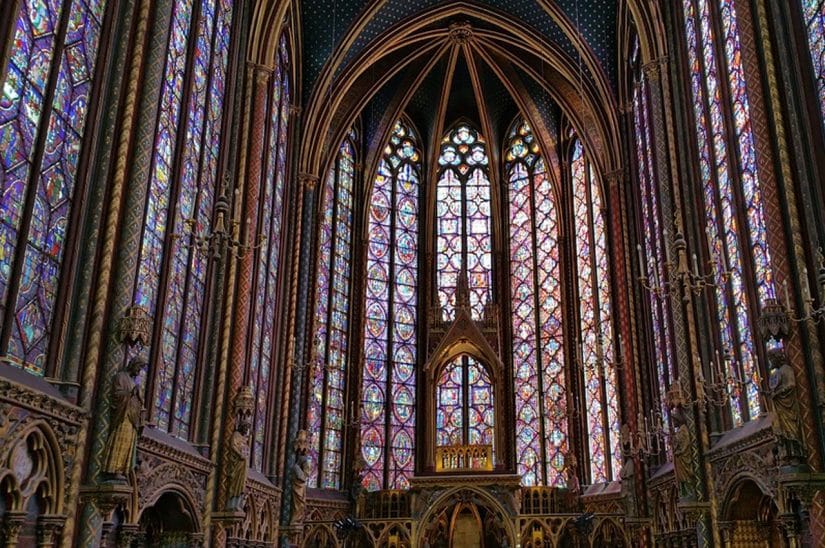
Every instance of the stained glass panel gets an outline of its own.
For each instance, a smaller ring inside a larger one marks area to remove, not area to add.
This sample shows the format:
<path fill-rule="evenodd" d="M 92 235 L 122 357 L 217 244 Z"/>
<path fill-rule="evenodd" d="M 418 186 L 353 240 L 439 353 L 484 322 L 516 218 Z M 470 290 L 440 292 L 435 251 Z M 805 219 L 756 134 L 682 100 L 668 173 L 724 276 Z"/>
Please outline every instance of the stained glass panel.
<path fill-rule="evenodd" d="M 346 417 L 344 394 L 346 361 L 348 348 L 348 327 L 349 319 L 353 200 L 353 189 L 355 169 L 355 150 L 351 138 L 346 138 L 340 147 L 335 164 L 331 169 L 323 193 L 323 217 L 320 229 L 320 245 L 316 292 L 316 347 L 318 360 L 310 372 L 310 388 L 307 418 L 310 441 L 309 460 L 313 464 L 310 484 L 333 489 L 340 488 L 341 456 L 343 448 L 343 428 Z"/>
<path fill-rule="evenodd" d="M 399 121 L 395 126 L 378 168 L 371 194 L 368 229 L 365 345 L 362 383 L 361 450 L 367 466 L 363 485 L 371 490 L 386 488 L 406 488 L 413 471 L 415 412 L 414 414 L 417 303 L 419 155 L 415 135 L 407 125 Z"/>
<path fill-rule="evenodd" d="M 254 323 L 249 364 L 249 380 L 256 398 L 253 429 L 252 467 L 261 472 L 265 472 L 263 462 L 265 440 L 268 422 L 267 406 L 270 401 L 270 389 L 275 348 L 274 335 L 278 285 L 280 277 L 281 240 L 282 236 L 288 118 L 290 93 L 288 74 L 288 53 L 283 35 L 279 47 L 278 63 L 273 73 L 270 95 L 268 145 L 264 170 L 266 174 L 260 205 L 258 231 L 261 246 L 257 253 L 254 317 L 260 319 Z"/>
<path fill-rule="evenodd" d="M 472 316 L 478 319 L 483 317 L 485 306 L 491 302 L 492 269 L 491 202 L 490 185 L 488 175 L 489 164 L 485 141 L 474 129 L 464 124 L 454 129 L 442 140 L 436 201 L 436 240 L 437 248 L 436 271 L 439 300 L 445 320 L 453 319 L 455 314 L 456 294 L 462 272 L 466 272 Z"/>
<path fill-rule="evenodd" d="M 802 11 L 805 25 L 807 32 L 814 73 L 819 102 L 823 119 L 825 119 L 825 0 L 801 0 Z"/>
<path fill-rule="evenodd" d="M 734 358 L 728 362 L 729 372 L 734 377 L 744 376 L 744 390 L 734 383 L 730 387 L 732 399 L 731 412 L 736 426 L 759 413 L 759 401 L 755 379 L 758 368 L 750 318 L 755 303 L 749 303 L 745 282 L 745 262 L 749 262 L 757 274 L 757 293 L 760 301 L 773 296 L 774 292 L 750 118 L 747 88 L 742 65 L 736 16 L 733 3 L 728 0 L 717 0 L 715 7 L 721 21 L 722 39 L 716 38 L 710 0 L 683 0 L 688 56 L 692 66 L 691 77 L 699 152 L 708 240 L 717 287 L 715 297 L 722 351 Z M 738 220 L 740 215 L 744 215 L 747 225 L 744 233 Z M 737 197 L 734 185 L 739 185 L 744 203 Z M 729 137 L 732 131 L 737 136 L 732 141 Z"/>
<path fill-rule="evenodd" d="M 576 140 L 574 144 L 571 167 L 573 187 L 573 209 L 575 232 L 580 332 L 579 359 L 584 371 L 585 413 L 587 420 L 587 438 L 590 457 L 591 483 L 606 482 L 618 477 L 620 463 L 618 402 L 615 367 L 610 366 L 613 362 L 609 279 L 609 263 L 606 238 L 606 224 L 602 211 L 600 191 L 580 141 Z"/>
<path fill-rule="evenodd" d="M 563 349 L 561 294 L 556 209 L 554 203 L 554 191 L 547 176 L 537 143 L 529 125 L 519 120 L 513 127 L 505 154 L 505 165 L 509 181 L 510 223 L 510 258 L 514 383 L 516 398 L 516 462 L 524 485 L 546 485 L 565 486 L 564 466 L 567 449 L 567 425 Z"/>
<path fill-rule="evenodd" d="M 0 311 L 6 310 L 13 262 L 21 261 L 22 269 L 17 288 L 17 302 L 13 305 L 14 323 L 8 348 L 2 349 L 10 363 L 18 363 L 31 372 L 41 375 L 44 370 L 59 277 L 76 185 L 78 163 L 86 123 L 106 1 L 88 4 L 81 0 L 22 0 L 16 17 L 8 65 L 1 81 L 0 109 L 0 193 Z M 30 225 L 26 234 L 20 233 L 24 200 L 33 191 L 33 206 Z M 44 153 L 39 165 L 33 165 L 36 143 L 40 138 L 44 143 Z M 45 105 L 45 98 L 53 90 L 51 105 Z M 65 27 L 61 43 L 57 42 L 64 21 Z M 69 16 L 61 19 L 63 10 L 69 10 Z"/>

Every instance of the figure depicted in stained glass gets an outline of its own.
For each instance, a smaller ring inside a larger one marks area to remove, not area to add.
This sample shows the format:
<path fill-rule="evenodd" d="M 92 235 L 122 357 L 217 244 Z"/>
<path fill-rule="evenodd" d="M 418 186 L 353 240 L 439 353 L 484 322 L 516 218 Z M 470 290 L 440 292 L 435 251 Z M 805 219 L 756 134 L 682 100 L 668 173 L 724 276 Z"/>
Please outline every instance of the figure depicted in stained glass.
<path fill-rule="evenodd" d="M 110 432 L 106 445 L 102 470 L 113 479 L 117 481 L 126 481 L 129 477 L 137 464 L 137 441 L 143 427 L 143 402 L 140 389 L 136 380 L 147 363 L 145 357 L 139 356 L 130 360 L 125 368 L 116 374 L 111 388 L 110 401 Z"/>
<path fill-rule="evenodd" d="M 489 163 L 485 140 L 476 130 L 465 124 L 460 124 L 442 139 L 436 201 L 436 224 L 437 252 L 435 272 L 440 306 L 444 320 L 454 319 L 456 302 L 456 292 L 462 271 L 467 277 L 473 318 L 482 319 L 486 305 L 492 302 L 492 244 L 491 221 L 491 193 L 488 173 Z"/>
<path fill-rule="evenodd" d="M 310 485 L 325 488 L 340 489 L 343 442 L 343 425 L 346 415 L 344 395 L 345 377 L 349 340 L 350 285 L 353 208 L 353 191 L 355 176 L 355 132 L 351 131 L 341 144 L 322 191 L 322 217 L 320 227 L 316 290 L 315 318 L 317 347 L 317 359 L 310 373 L 307 418 L 309 441 Z"/>
<path fill-rule="evenodd" d="M 505 171 L 509 178 L 510 260 L 514 381 L 516 397 L 516 460 L 524 485 L 565 485 L 565 458 L 567 449 L 566 381 L 564 374 L 560 257 L 557 214 L 555 195 L 537 140 L 528 124 L 519 119 L 513 124 L 505 151 Z"/>
<path fill-rule="evenodd" d="M 369 202 L 366 297 L 365 302 L 364 361 L 362 381 L 361 454 L 365 463 L 363 483 L 368 489 L 405 488 L 413 471 L 415 412 L 414 400 L 415 386 L 417 306 L 420 156 L 417 137 L 408 122 L 402 120 L 396 123 L 378 167 Z"/>
<path fill-rule="evenodd" d="M 579 358 L 584 375 L 585 405 L 588 447 L 591 463 L 591 479 L 593 483 L 610 481 L 618 478 L 621 460 L 619 437 L 620 430 L 616 371 L 614 366 L 612 337 L 610 287 L 610 271 L 607 244 L 607 230 L 600 188 L 580 141 L 576 138 L 573 143 L 571 170 L 573 189 L 573 208 L 575 231 L 580 333 Z"/>

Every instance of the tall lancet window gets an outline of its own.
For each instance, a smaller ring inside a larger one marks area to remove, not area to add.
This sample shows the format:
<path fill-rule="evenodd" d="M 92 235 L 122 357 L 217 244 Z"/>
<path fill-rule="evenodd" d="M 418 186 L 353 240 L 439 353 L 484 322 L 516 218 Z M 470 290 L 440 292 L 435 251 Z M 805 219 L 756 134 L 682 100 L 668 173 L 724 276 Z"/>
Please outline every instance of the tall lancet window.
<path fill-rule="evenodd" d="M 802 13 L 807 31 L 815 78 L 818 95 L 818 99 L 823 117 L 825 118 L 825 0 L 801 0 Z"/>
<path fill-rule="evenodd" d="M 349 344 L 352 228 L 353 216 L 353 191 L 355 172 L 355 134 L 352 130 L 341 144 L 323 187 L 321 223 L 319 229 L 319 242 L 316 290 L 315 321 L 316 364 L 309 377 L 309 390 L 306 422 L 310 438 L 309 451 L 312 473 L 308 483 L 314 487 L 340 489 L 341 469 L 341 456 L 343 448 L 343 422 L 346 416 L 344 395 L 346 366 Z"/>
<path fill-rule="evenodd" d="M 201 362 L 204 350 L 201 323 L 205 310 L 208 257 L 194 245 L 193 236 L 210 230 L 218 181 L 217 166 L 221 143 L 221 130 L 232 15 L 232 0 L 185 0 L 174 3 L 169 33 L 145 210 L 145 215 L 133 303 L 144 307 L 155 320 L 155 333 L 146 384 L 151 419 L 158 427 L 180 437 L 188 438 L 196 389 L 197 364 Z"/>
<path fill-rule="evenodd" d="M 654 148 L 650 119 L 647 81 L 641 79 L 640 71 L 637 65 L 637 72 L 633 103 L 637 169 L 639 184 L 639 202 L 641 210 L 642 242 L 638 248 L 641 272 L 651 286 L 660 287 L 667 281 L 667 257 L 664 247 L 662 217 L 660 207 L 659 187 L 654 166 Z M 666 399 L 666 393 L 674 379 L 675 370 L 673 352 L 673 342 L 670 319 L 670 299 L 648 291 L 647 298 L 650 324 L 652 328 L 652 353 L 656 374 L 656 383 L 654 389 L 658 395 L 659 411 L 666 425 L 668 422 L 669 412 Z"/>
<path fill-rule="evenodd" d="M 510 266 L 513 346 L 512 351 L 516 401 L 516 461 L 524 485 L 565 486 L 565 457 L 568 449 L 566 395 L 563 343 L 558 218 L 554 189 L 547 174 L 538 143 L 530 126 L 518 119 L 510 133 L 505 153 L 505 169 L 509 185 Z"/>
<path fill-rule="evenodd" d="M 278 61 L 273 72 L 271 82 L 266 156 L 264 170 L 266 174 L 258 212 L 258 220 L 256 224 L 261 245 L 256 252 L 254 293 L 252 330 L 246 382 L 251 387 L 256 399 L 253 430 L 253 441 L 251 463 L 256 470 L 264 472 L 263 463 L 269 418 L 272 414 L 267 412 L 272 401 L 270 390 L 278 373 L 273 363 L 276 346 L 276 313 L 279 307 L 278 296 L 279 284 L 281 279 L 283 218 L 284 210 L 288 123 L 290 95 L 289 72 L 289 52 L 287 48 L 286 35 L 282 35 L 279 46 Z"/>
<path fill-rule="evenodd" d="M 621 461 L 619 437 L 620 426 L 619 406 L 612 338 L 612 312 L 610 298 L 610 274 L 607 244 L 607 228 L 600 188 L 580 141 L 576 139 L 573 146 L 571 166 L 579 311 L 579 358 L 584 374 L 584 415 L 586 419 L 588 453 L 590 457 L 590 483 L 617 480 Z"/>
<path fill-rule="evenodd" d="M 436 200 L 436 225 L 437 253 L 436 276 L 439 304 L 444 312 L 444 320 L 454 319 L 459 278 L 466 274 L 468 282 L 470 304 L 474 318 L 482 319 L 485 305 L 492 301 L 492 281 L 491 194 L 488 174 L 489 164 L 485 139 L 474 129 L 467 124 L 460 124 L 442 139 L 439 161 L 439 175 Z"/>
<path fill-rule="evenodd" d="M 738 383 L 731 383 L 732 417 L 736 425 L 756 416 L 760 409 L 757 383 L 758 367 L 753 331 L 759 305 L 774 294 L 763 209 L 759 185 L 746 82 L 742 62 L 734 2 L 730 0 L 683 0 L 688 55 L 691 66 L 691 83 L 701 179 L 709 248 L 707 259 L 718 286 L 714 296 L 722 356 L 715 367 L 727 376 L 743 381 L 744 389 L 740 391 Z M 749 285 L 755 293 L 755 303 Z M 745 282 L 752 277 L 755 283 Z"/>
<path fill-rule="evenodd" d="M 93 81 L 96 72 L 106 1 L 87 2 L 53 0 L 49 2 L 22 0 L 15 16 L 7 66 L 0 78 L 0 237 L 0 361 L 7 361 L 37 375 L 50 374 L 47 359 L 54 332 L 60 324 L 57 315 L 60 272 L 72 267 L 65 264 L 68 233 L 78 226 L 78 213 L 74 207 L 83 191 L 83 174 L 79 170 L 89 112 L 93 105 Z"/>
<path fill-rule="evenodd" d="M 408 488 L 414 465 L 415 414 L 414 410 L 416 347 L 420 164 L 417 137 L 406 122 L 398 121 L 379 164 L 369 203 L 364 346 L 364 360 L 362 378 L 362 403 L 361 450 L 366 463 L 364 485 L 370 490 Z"/>

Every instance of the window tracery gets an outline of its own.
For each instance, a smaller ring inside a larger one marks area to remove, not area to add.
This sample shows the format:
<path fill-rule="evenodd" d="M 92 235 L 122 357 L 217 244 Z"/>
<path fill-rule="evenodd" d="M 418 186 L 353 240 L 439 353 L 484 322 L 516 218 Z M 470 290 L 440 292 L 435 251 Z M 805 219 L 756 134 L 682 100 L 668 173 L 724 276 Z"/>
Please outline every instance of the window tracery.
<path fill-rule="evenodd" d="M 742 381 L 742 390 L 736 382 L 729 388 L 733 401 L 730 407 L 734 425 L 738 425 L 758 415 L 760 406 L 756 379 L 759 373 L 753 327 L 759 304 L 774 296 L 774 290 L 751 123 L 746 81 L 742 64 L 736 14 L 732 0 L 682 0 L 686 33 L 697 140 L 710 261 L 717 286 L 714 296 L 719 338 L 724 361 L 725 374 Z M 746 272 L 752 272 L 755 283 L 755 299 L 749 293 Z"/>
<path fill-rule="evenodd" d="M 98 62 L 98 48 L 103 36 L 102 24 L 107 5 L 103 0 L 89 3 L 70 0 L 43 2 L 23 0 L 19 5 L 13 29 L 11 55 L 0 83 L 0 185 L 0 310 L 3 327 L 0 352 L 5 360 L 37 375 L 46 374 L 48 351 L 54 329 L 59 283 L 67 248 L 67 237 L 76 222 L 73 208 L 83 188 L 79 164 L 92 101 L 92 90 Z"/>
<path fill-rule="evenodd" d="M 818 93 L 818 100 L 822 115 L 825 119 L 825 0 L 800 0 L 804 24 L 807 31 L 809 47 L 813 64 L 814 74 L 816 81 L 816 89 Z"/>
<path fill-rule="evenodd" d="M 566 387 L 562 322 L 560 245 L 558 230 L 559 222 L 554 191 L 538 143 L 529 125 L 519 118 L 511 129 L 505 151 L 505 170 L 509 184 L 510 259 L 512 322 L 512 352 L 516 401 L 516 462 L 524 485 L 564 486 L 566 479 L 564 472 L 568 448 Z"/>
<path fill-rule="evenodd" d="M 185 0 L 174 3 L 161 90 L 159 111 L 133 302 L 145 308 L 155 320 L 161 335 L 153 348 L 147 380 L 151 420 L 159 428 L 183 438 L 188 437 L 193 407 L 197 369 L 202 344 L 200 324 L 205 311 L 208 258 L 191 244 L 192 234 L 209 232 L 217 187 L 217 164 L 221 141 L 221 126 L 233 7 L 232 0 Z"/>
<path fill-rule="evenodd" d="M 615 362 L 613 351 L 612 314 L 610 296 L 610 273 L 607 242 L 607 227 L 600 189 L 580 140 L 575 138 L 572 149 L 571 176 L 573 191 L 573 212 L 578 294 L 579 336 L 578 355 L 584 374 L 584 401 L 591 482 L 596 483 L 618 479 L 621 457 L 619 439 L 620 421 Z"/>
<path fill-rule="evenodd" d="M 482 319 L 485 305 L 492 302 L 492 247 L 491 224 L 491 195 L 488 171 L 489 165 L 486 141 L 476 130 L 466 124 L 459 124 L 443 138 L 438 161 L 439 169 L 436 202 L 436 236 L 437 248 L 436 277 L 439 303 L 443 311 L 445 320 L 451 320 L 455 317 L 456 297 L 460 277 L 466 273 L 473 319 Z"/>
<path fill-rule="evenodd" d="M 353 190 L 355 174 L 355 131 L 350 131 L 340 147 L 323 188 L 317 274 L 315 319 L 316 363 L 310 374 L 306 423 L 310 438 L 308 455 L 312 471 L 308 483 L 313 486 L 335 489 L 340 487 L 343 443 L 343 428 L 346 415 L 344 389 L 349 342 L 351 255 L 353 216 Z"/>
<path fill-rule="evenodd" d="M 417 310 L 420 159 L 417 136 L 406 121 L 398 121 L 379 163 L 369 202 L 365 308 L 364 357 L 361 392 L 362 396 L 361 450 L 366 463 L 364 485 L 371 490 L 386 488 L 407 488 L 413 472 L 415 440 L 415 395 L 417 344 Z"/>

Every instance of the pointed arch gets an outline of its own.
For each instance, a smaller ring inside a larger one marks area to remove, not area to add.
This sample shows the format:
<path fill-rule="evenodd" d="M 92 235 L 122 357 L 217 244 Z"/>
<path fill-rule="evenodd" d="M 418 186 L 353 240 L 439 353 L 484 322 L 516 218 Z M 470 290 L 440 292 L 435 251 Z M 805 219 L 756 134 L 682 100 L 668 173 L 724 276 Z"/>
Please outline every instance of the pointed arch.
<path fill-rule="evenodd" d="M 435 274 L 438 299 L 444 319 L 454 319 L 457 302 L 457 293 L 462 276 L 466 276 L 471 309 L 473 318 L 482 319 L 486 305 L 492 301 L 492 226 L 491 193 L 487 144 L 483 136 L 467 122 L 459 121 L 446 133 L 441 142 L 438 162 L 438 180 L 436 188 L 436 208 L 435 223 L 436 257 Z"/>
<path fill-rule="evenodd" d="M 570 172 L 572 187 L 576 271 L 577 275 L 579 330 L 578 358 L 583 370 L 584 392 L 584 410 L 587 450 L 590 457 L 590 483 L 606 482 L 618 479 L 621 459 L 619 438 L 620 424 L 617 377 L 613 352 L 613 337 L 609 261 L 607 242 L 607 224 L 602 194 L 592 166 L 578 137 L 574 137 L 571 153 Z"/>
<path fill-rule="evenodd" d="M 516 427 L 516 463 L 525 485 L 564 486 L 568 443 L 567 384 L 565 376 L 564 356 L 561 260 L 559 233 L 559 213 L 552 186 L 538 142 L 531 127 L 518 117 L 511 127 L 505 147 L 504 162 L 509 197 L 510 265 L 512 348 Z"/>
<path fill-rule="evenodd" d="M 340 489 L 344 423 L 346 415 L 344 392 L 349 343 L 351 284 L 351 262 L 356 152 L 356 132 L 351 130 L 340 145 L 328 172 L 325 184 L 322 188 L 316 290 L 314 363 L 309 373 L 306 421 L 309 438 L 309 457 L 312 472 L 308 483 L 314 487 Z"/>
<path fill-rule="evenodd" d="M 421 171 L 419 138 L 407 121 L 402 119 L 398 121 L 380 160 L 377 173 L 370 192 L 368 220 L 365 304 L 364 357 L 361 385 L 361 452 L 366 464 L 363 484 L 370 490 L 408 488 L 414 465 L 416 366 L 417 362 L 419 205 Z"/>

